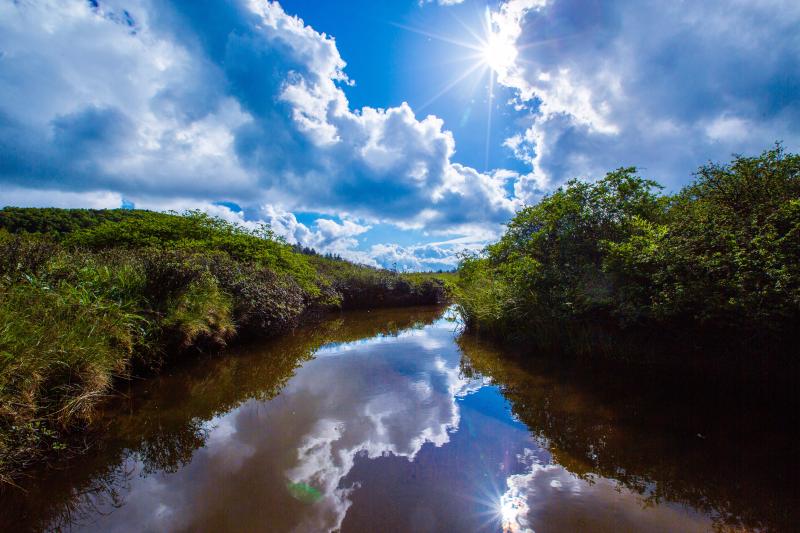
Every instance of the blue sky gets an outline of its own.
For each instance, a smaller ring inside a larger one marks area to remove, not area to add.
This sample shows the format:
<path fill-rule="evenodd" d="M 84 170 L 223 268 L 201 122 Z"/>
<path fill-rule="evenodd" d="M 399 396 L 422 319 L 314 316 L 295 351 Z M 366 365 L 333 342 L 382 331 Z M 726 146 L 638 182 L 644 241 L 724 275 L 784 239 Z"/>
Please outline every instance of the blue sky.
<path fill-rule="evenodd" d="M 538 0 L 329 1 L 218 0 L 205 2 L 153 0 L 21 0 L 0 2 L 0 205 L 177 209 L 198 208 L 247 225 L 267 221 L 286 239 L 366 263 L 410 269 L 453 268 L 462 250 L 474 250 L 498 236 L 513 212 L 574 177 L 594 179 L 619 166 L 635 165 L 673 191 L 689 181 L 700 163 L 727 160 L 732 153 L 754 154 L 781 140 L 790 152 L 800 147 L 800 2 L 773 0 L 646 1 Z"/>

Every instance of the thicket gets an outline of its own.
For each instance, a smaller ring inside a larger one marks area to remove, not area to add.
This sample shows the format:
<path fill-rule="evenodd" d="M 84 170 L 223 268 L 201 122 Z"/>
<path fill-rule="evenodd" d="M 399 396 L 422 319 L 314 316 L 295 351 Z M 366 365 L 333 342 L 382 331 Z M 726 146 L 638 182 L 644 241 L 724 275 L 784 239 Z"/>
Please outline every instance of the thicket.
<path fill-rule="evenodd" d="M 201 350 L 222 348 L 241 335 L 275 335 L 293 328 L 306 315 L 343 308 L 437 303 L 445 299 L 444 283 L 432 277 L 410 276 L 299 253 L 272 233 L 267 225 L 251 230 L 199 212 L 187 212 L 183 216 L 143 211 L 106 211 L 8 208 L 0 211 L 0 481 L 8 481 L 25 466 L 64 446 L 64 434 L 92 423 L 98 403 L 113 392 L 114 381 L 136 372 L 157 370 L 172 357 Z"/>
<path fill-rule="evenodd" d="M 693 182 L 675 195 L 664 195 L 656 182 L 639 177 L 635 168 L 619 168 L 596 182 L 573 180 L 535 204 L 518 211 L 500 241 L 487 247 L 482 254 L 464 259 L 461 265 L 457 299 L 469 328 L 503 338 L 524 339 L 545 348 L 587 353 L 618 352 L 627 338 L 639 352 L 655 339 L 671 338 L 701 346 L 718 344 L 767 350 L 785 343 L 800 323 L 800 155 L 787 154 L 780 145 L 755 157 L 736 156 L 731 163 L 702 165 Z"/>

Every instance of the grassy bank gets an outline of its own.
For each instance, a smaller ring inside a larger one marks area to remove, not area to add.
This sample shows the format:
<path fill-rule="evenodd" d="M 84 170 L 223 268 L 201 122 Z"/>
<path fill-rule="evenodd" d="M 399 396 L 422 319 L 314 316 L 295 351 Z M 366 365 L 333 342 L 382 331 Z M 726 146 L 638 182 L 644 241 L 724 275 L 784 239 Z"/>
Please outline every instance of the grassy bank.
<path fill-rule="evenodd" d="M 251 230 L 196 212 L 178 215 L 138 211 L 111 211 L 6 208 L 0 211 L 0 481 L 10 482 L 22 469 L 63 448 L 64 435 L 91 424 L 99 402 L 113 393 L 115 381 L 156 370 L 176 356 L 223 348 L 235 339 L 250 336 L 273 336 L 294 328 L 305 316 L 341 309 L 440 303 L 445 297 L 445 283 L 430 276 L 400 274 L 300 252 L 274 235 L 267 226 Z"/>
<path fill-rule="evenodd" d="M 596 182 L 573 181 L 516 214 L 500 241 L 487 247 L 483 254 L 464 260 L 459 270 L 458 301 L 469 329 L 495 337 L 526 342 L 540 349 L 594 356 L 683 358 L 679 352 L 655 348 L 681 346 L 684 353 L 719 355 L 756 368 L 773 356 L 782 364 L 793 343 L 800 320 L 800 155 L 786 154 L 779 146 L 756 157 L 735 157 L 730 164 L 708 164 L 697 171 L 695 181 L 673 196 L 662 194 L 659 184 L 638 176 L 635 168 L 620 168 Z"/>

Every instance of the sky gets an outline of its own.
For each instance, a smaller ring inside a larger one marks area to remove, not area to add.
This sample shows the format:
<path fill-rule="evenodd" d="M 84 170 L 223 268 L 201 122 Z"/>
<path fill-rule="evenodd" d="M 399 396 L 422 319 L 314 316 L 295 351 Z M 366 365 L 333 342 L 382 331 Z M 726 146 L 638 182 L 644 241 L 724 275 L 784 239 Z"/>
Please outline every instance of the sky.
<path fill-rule="evenodd" d="M 593 180 L 620 166 L 635 166 L 673 192 L 692 180 L 692 173 L 703 163 L 728 161 L 732 154 L 755 155 L 781 141 L 788 152 L 800 150 L 800 2 L 789 0 L 652 1 L 648 0 L 396 0 L 390 1 L 248 0 L 0 0 L 0 206 L 129 207 L 159 210 L 200 209 L 247 226 L 267 222 L 287 240 L 370 265 L 410 270 L 455 268 L 461 253 L 477 250 L 498 237 L 513 214 L 573 178 Z"/>

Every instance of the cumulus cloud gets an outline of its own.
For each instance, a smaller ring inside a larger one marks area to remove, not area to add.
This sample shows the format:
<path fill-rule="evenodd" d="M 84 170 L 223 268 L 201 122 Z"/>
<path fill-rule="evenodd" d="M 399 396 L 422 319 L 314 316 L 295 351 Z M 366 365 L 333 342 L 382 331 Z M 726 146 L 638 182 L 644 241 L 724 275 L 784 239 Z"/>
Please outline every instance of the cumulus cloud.
<path fill-rule="evenodd" d="M 371 264 L 387 261 L 404 265 L 451 265 L 454 258 L 435 246 L 378 246 L 371 250 L 360 250 L 358 236 L 380 223 L 451 237 L 495 235 L 521 204 L 533 202 L 569 177 L 595 177 L 621 165 L 636 165 L 669 186 L 679 187 L 703 161 L 727 159 L 731 152 L 754 153 L 778 139 L 795 151 L 800 143 L 800 38 L 796 37 L 800 6 L 776 0 L 663 4 L 653 1 L 506 0 L 489 14 L 493 45 L 507 53 L 493 64 L 497 80 L 515 93 L 511 104 L 529 117 L 504 143 L 513 154 L 531 167 L 529 173 L 483 172 L 457 163 L 455 138 L 438 116 L 418 116 L 407 103 L 388 108 L 352 108 L 343 89 L 351 82 L 334 40 L 284 11 L 278 3 L 259 0 L 219 0 L 209 3 L 142 0 L 0 2 L 0 184 L 3 204 L 112 206 L 123 199 L 141 207 L 168 205 L 198 207 L 248 221 L 260 217 L 288 239 Z M 292 212 L 336 214 L 308 226 L 297 222 Z M 248 217 L 219 209 L 220 198 L 241 205 Z"/>
<path fill-rule="evenodd" d="M 382 244 L 372 245 L 371 254 L 382 264 L 394 267 L 400 270 L 421 270 L 432 265 L 441 265 L 440 268 L 449 270 L 454 268 L 457 263 L 457 258 L 452 251 L 432 244 L 405 246 L 390 243 Z"/>
<path fill-rule="evenodd" d="M 393 243 L 376 243 L 365 249 L 357 249 L 359 245 L 357 237 L 369 231 L 373 226 L 358 220 L 344 219 L 340 222 L 330 219 L 318 218 L 310 226 L 298 221 L 294 214 L 273 205 L 264 205 L 259 213 L 262 220 L 270 225 L 277 235 L 284 237 L 288 242 L 312 248 L 321 253 L 333 253 L 352 261 L 374 267 L 395 268 L 400 271 L 443 270 L 452 270 L 456 268 L 463 253 L 479 251 L 489 240 L 496 239 L 499 235 L 497 227 L 461 227 L 468 235 L 443 241 L 404 245 Z M 243 218 L 243 213 L 239 213 L 240 223 L 249 224 Z"/>
<path fill-rule="evenodd" d="M 480 249 L 483 245 L 482 241 L 466 243 L 428 243 L 405 246 L 392 243 L 383 243 L 374 245 L 370 248 L 369 255 L 382 266 L 395 268 L 402 271 L 437 270 L 454 270 L 457 266 L 462 253 L 469 249 Z"/>
<path fill-rule="evenodd" d="M 707 517 L 697 513 L 688 513 L 678 506 L 646 504 L 637 494 L 609 479 L 591 475 L 586 479 L 579 478 L 561 465 L 542 460 L 541 453 L 526 448 L 518 457 L 519 462 L 527 466 L 527 471 L 509 476 L 506 480 L 507 489 L 500 498 L 502 524 L 503 530 L 518 533 L 529 533 L 549 527 L 559 530 L 571 530 L 576 523 L 590 523 L 600 530 L 653 530 L 706 531 L 713 528 Z"/>
<path fill-rule="evenodd" d="M 181 197 L 208 204 L 222 197 L 249 206 L 270 203 L 291 210 L 347 213 L 367 219 L 447 231 L 466 224 L 465 207 L 470 210 L 469 224 L 500 224 L 513 214 L 515 204 L 493 176 L 453 163 L 454 139 L 437 116 L 418 118 L 407 104 L 387 109 L 351 109 L 341 86 L 350 83 L 334 39 L 311 28 L 272 1 L 218 0 L 214 5 L 140 0 L 4 2 L 0 9 L 0 183 L 8 187 L 120 194 L 140 205 L 144 199 Z M 353 237 L 356 227 L 345 223 L 338 229 L 323 221 L 317 228 L 320 246 L 344 231 Z"/>
<path fill-rule="evenodd" d="M 796 3 L 767 0 L 759 2 L 664 2 L 619 0 L 611 2 L 586 2 L 575 0 L 507 0 L 490 16 L 498 39 L 515 45 L 515 55 L 498 74 L 498 81 L 515 90 L 517 107 L 531 112 L 529 128 L 505 141 L 517 157 L 531 164 L 532 172 L 515 183 L 517 194 L 529 202 L 569 177 L 596 176 L 619 166 L 633 164 L 643 167 L 646 173 L 674 187 L 686 182 L 698 165 L 708 160 L 726 160 L 732 152 L 755 153 L 779 139 L 795 150 L 800 140 L 800 91 L 800 40 L 794 31 L 800 23 L 800 9 Z"/>
<path fill-rule="evenodd" d="M 346 219 L 341 222 L 323 218 L 318 218 L 311 227 L 298 221 L 295 214 L 272 205 L 264 205 L 261 211 L 265 222 L 269 224 L 278 236 L 284 237 L 290 243 L 312 248 L 321 253 L 330 253 L 335 254 L 355 262 L 371 266 L 383 266 L 374 257 L 366 252 L 355 249 L 358 244 L 357 236 L 370 230 L 372 226 L 361 224 L 355 221 Z"/>
<path fill-rule="evenodd" d="M 4 187 L 0 199 L 0 208 L 8 206 L 31 207 L 87 208 L 102 209 L 118 208 L 124 200 L 120 194 L 105 191 L 86 193 L 47 189 L 30 189 L 11 186 Z"/>

